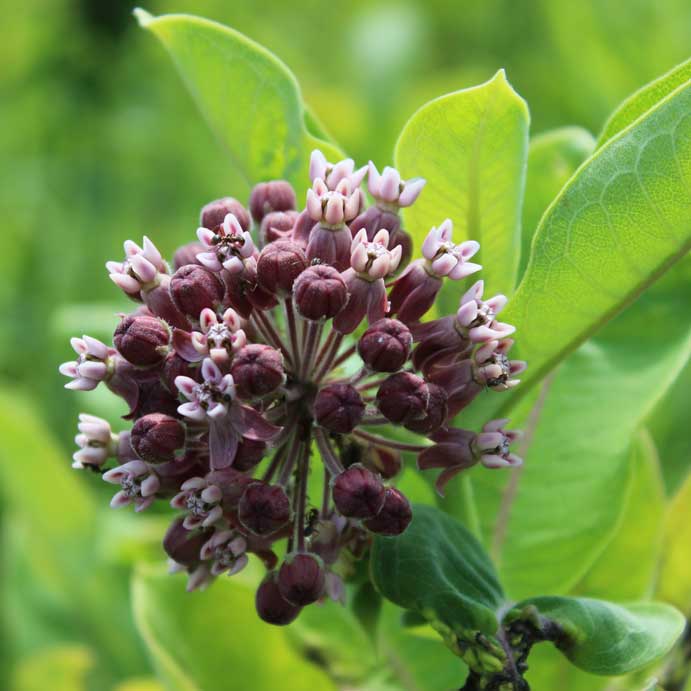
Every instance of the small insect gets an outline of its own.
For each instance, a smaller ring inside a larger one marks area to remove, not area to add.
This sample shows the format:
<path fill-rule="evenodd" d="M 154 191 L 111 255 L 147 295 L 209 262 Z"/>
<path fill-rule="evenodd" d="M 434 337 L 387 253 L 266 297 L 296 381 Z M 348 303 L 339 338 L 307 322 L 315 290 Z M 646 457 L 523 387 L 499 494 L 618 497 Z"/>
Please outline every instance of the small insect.
<path fill-rule="evenodd" d="M 304 536 L 311 536 L 316 534 L 316 527 L 318 522 L 319 516 L 319 511 L 315 508 L 311 508 L 306 517 L 304 532 Z"/>

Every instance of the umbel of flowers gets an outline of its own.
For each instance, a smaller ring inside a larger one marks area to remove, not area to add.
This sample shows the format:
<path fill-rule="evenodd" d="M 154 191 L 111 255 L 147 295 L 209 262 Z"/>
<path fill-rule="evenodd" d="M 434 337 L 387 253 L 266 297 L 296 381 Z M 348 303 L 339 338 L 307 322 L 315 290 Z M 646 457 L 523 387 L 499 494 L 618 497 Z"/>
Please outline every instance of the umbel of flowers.
<path fill-rule="evenodd" d="M 438 491 L 457 473 L 478 463 L 493 469 L 522 463 L 509 449 L 518 433 L 505 429 L 506 420 L 492 420 L 479 433 L 457 428 L 453 420 L 485 388 L 500 392 L 516 385 L 525 363 L 509 360 L 511 326 L 495 319 L 507 300 L 502 295 L 484 299 L 482 280 L 466 288 L 456 313 L 423 322 L 445 280 L 462 281 L 482 268 L 471 260 L 480 247 L 474 240 L 454 244 L 450 219 L 429 230 L 419 257 L 409 262 L 413 243 L 401 224 L 400 209 L 413 204 L 425 185 L 423 179 L 403 180 L 395 169 L 355 168 L 352 159 L 332 164 L 318 150 L 312 154 L 305 208 L 299 212 L 294 188 L 280 179 L 255 186 L 248 207 L 228 196 L 203 207 L 196 240 L 177 249 L 170 267 L 148 237 L 140 244 L 127 240 L 124 260 L 106 263 L 110 278 L 137 306 L 116 325 L 112 347 L 88 336 L 71 340 L 77 358 L 60 366 L 70 389 L 90 390 L 102 383 L 127 402 L 132 429 L 115 434 L 107 420 L 81 414 L 74 467 L 93 469 L 118 488 L 110 505 L 142 511 L 156 502 L 169 503 L 177 512 L 162 543 L 174 571 L 186 571 L 190 590 L 204 587 L 222 573 L 237 574 L 254 554 L 268 569 L 255 597 L 259 616 L 273 624 L 289 624 L 305 606 L 327 596 L 340 601 L 354 562 L 366 554 L 372 533 L 394 536 L 404 532 L 413 515 L 407 498 L 393 485 L 405 459 L 423 469 L 440 469 Z M 371 205 L 361 188 L 366 177 Z"/>

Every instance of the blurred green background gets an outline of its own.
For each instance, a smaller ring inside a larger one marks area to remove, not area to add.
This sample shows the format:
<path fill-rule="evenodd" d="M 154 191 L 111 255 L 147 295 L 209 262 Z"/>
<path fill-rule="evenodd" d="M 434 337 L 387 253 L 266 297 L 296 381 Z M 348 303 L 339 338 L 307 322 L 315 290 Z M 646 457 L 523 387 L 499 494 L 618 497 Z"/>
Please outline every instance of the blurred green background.
<path fill-rule="evenodd" d="M 2 628 L 0 635 L 0 689 L 155 689 L 146 652 L 130 616 L 129 572 L 135 560 L 163 561 L 156 543 L 165 524 L 154 517 L 138 522 L 134 539 L 126 516 L 95 534 L 92 523 L 96 503 L 105 504 L 109 493 L 89 477 L 69 471 L 76 414 L 81 410 L 112 417 L 120 409 L 105 393 L 67 395 L 56 365 L 71 357 L 67 337 L 83 332 L 107 339 L 115 325 L 114 313 L 128 306 L 107 278 L 103 263 L 121 257 L 123 240 L 149 234 L 166 253 L 194 236 L 199 206 L 214 197 L 246 194 L 196 110 L 160 45 L 136 26 L 129 3 L 112 0 L 27 0 L 4 7 L 0 45 L 0 208 L 3 212 L 0 295 L 0 340 L 1 520 Z M 301 83 L 306 100 L 336 140 L 361 164 L 370 158 L 387 165 L 400 128 L 417 107 L 439 94 L 485 81 L 501 66 L 531 109 L 533 135 L 559 125 L 581 125 L 596 134 L 613 108 L 632 91 L 686 58 L 691 40 L 691 4 L 686 0 L 582 0 L 578 2 L 535 0 L 388 2 L 352 0 L 346 3 L 255 1 L 156 1 L 145 6 L 151 13 L 190 12 L 226 23 L 271 49 L 289 65 Z"/>

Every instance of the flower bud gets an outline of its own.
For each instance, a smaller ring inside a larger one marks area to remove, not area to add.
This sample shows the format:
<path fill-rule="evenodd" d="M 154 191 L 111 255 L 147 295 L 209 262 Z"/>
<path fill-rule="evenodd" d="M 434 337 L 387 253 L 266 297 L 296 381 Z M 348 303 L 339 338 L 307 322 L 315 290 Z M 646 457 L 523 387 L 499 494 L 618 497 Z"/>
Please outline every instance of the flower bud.
<path fill-rule="evenodd" d="M 181 246 L 176 250 L 173 259 L 173 266 L 176 271 L 183 266 L 190 264 L 200 264 L 196 257 L 200 253 L 205 251 L 207 249 L 201 242 L 193 241 Z"/>
<path fill-rule="evenodd" d="M 171 351 L 166 358 L 161 373 L 161 380 L 165 387 L 171 392 L 177 394 L 178 390 L 175 384 L 175 379 L 179 376 L 187 376 L 197 381 L 201 381 L 201 370 L 199 362 L 190 362 L 183 358 L 176 351 Z"/>
<path fill-rule="evenodd" d="M 171 336 L 170 330 L 166 323 L 160 319 L 143 315 L 141 316 L 125 316 L 116 329 L 114 335 L 114 345 L 123 357 L 132 364 L 139 367 L 149 367 L 161 363 L 168 353 Z"/>
<path fill-rule="evenodd" d="M 276 572 L 270 572 L 262 582 L 257 590 L 255 598 L 255 604 L 257 612 L 260 618 L 266 622 L 275 625 L 281 626 L 286 625 L 294 621 L 301 611 L 301 607 L 289 603 L 282 595 L 279 589 Z"/>
<path fill-rule="evenodd" d="M 152 413 L 139 418 L 134 425 L 131 432 L 131 444 L 134 450 L 141 459 L 153 463 L 171 461 L 175 458 L 175 451 L 182 448 L 185 443 L 185 426 L 175 418 L 158 413 Z"/>
<path fill-rule="evenodd" d="M 429 398 L 429 392 L 428 385 L 420 377 L 408 372 L 399 372 L 388 377 L 380 386 L 377 393 L 376 402 L 381 413 L 389 420 L 395 424 L 407 424 L 414 420 L 422 418 L 426 415 Z"/>
<path fill-rule="evenodd" d="M 426 410 L 424 414 L 421 418 L 415 419 L 405 423 L 405 427 L 410 430 L 417 433 L 426 435 L 434 432 L 439 429 L 446 420 L 448 413 L 448 397 L 446 392 L 442 387 L 432 383 L 427 383 L 429 394 Z"/>
<path fill-rule="evenodd" d="M 324 592 L 325 584 L 325 573 L 322 561 L 317 555 L 306 553 L 296 553 L 288 555 L 280 568 L 278 575 L 278 588 L 283 598 L 295 606 L 305 606 L 318 600 Z"/>
<path fill-rule="evenodd" d="M 273 392 L 285 382 L 285 374 L 281 352 L 266 344 L 248 344 L 237 352 L 232 361 L 231 372 L 235 385 L 237 393 L 241 398 L 250 399 L 258 398 Z"/>
<path fill-rule="evenodd" d="M 271 485 L 261 482 L 252 482 L 244 491 L 238 506 L 238 517 L 244 528 L 257 535 L 269 535 L 276 532 L 288 522 L 290 517 L 290 507 L 289 500 L 283 488 L 277 485 Z"/>
<path fill-rule="evenodd" d="M 253 469 L 263 458 L 267 449 L 267 443 L 262 441 L 243 438 L 239 445 L 233 464 L 233 469 L 244 472 Z"/>
<path fill-rule="evenodd" d="M 260 286 L 271 293 L 287 294 L 292 291 L 294 281 L 308 265 L 307 258 L 299 246 L 288 240 L 278 240 L 265 246 L 259 256 L 257 264 L 257 278 Z"/>
<path fill-rule="evenodd" d="M 260 223 L 265 216 L 273 211 L 287 211 L 296 209 L 296 198 L 295 193 L 291 185 L 286 181 L 277 180 L 269 182 L 261 183 L 255 186 L 251 193 L 249 205 L 252 216 L 256 223 Z"/>
<path fill-rule="evenodd" d="M 386 488 L 384 504 L 378 514 L 374 517 L 363 522 L 365 527 L 371 531 L 382 535 L 393 536 L 402 534 L 406 530 L 412 519 L 412 510 L 410 504 L 407 499 L 398 489 L 392 488 Z"/>
<path fill-rule="evenodd" d="M 411 332 L 406 325 L 396 319 L 383 319 L 370 326 L 360 339 L 358 346 L 359 355 L 367 366 L 371 369 L 378 372 L 396 372 L 404 365 L 410 354 L 413 340 Z"/>
<path fill-rule="evenodd" d="M 297 211 L 275 211 L 268 214 L 262 219 L 259 234 L 263 244 L 268 244 L 277 240 L 291 240 L 292 231 L 299 214 Z"/>
<path fill-rule="evenodd" d="M 298 276 L 293 285 L 294 298 L 299 312 L 304 318 L 315 321 L 333 318 L 345 305 L 348 295 L 345 283 L 339 272 L 331 266 L 319 264 L 307 268 Z"/>
<path fill-rule="evenodd" d="M 332 496 L 337 509 L 344 517 L 365 519 L 374 517 L 382 508 L 385 497 L 385 488 L 378 476 L 359 464 L 355 464 L 336 477 L 333 486 Z"/>
<path fill-rule="evenodd" d="M 231 197 L 226 197 L 210 202 L 203 207 L 200 214 L 200 226 L 212 230 L 222 224 L 227 214 L 230 213 L 235 216 L 244 231 L 248 231 L 251 224 L 251 220 L 248 212 L 242 204 L 237 200 Z"/>
<path fill-rule="evenodd" d="M 336 384 L 327 385 L 320 389 L 315 399 L 314 406 L 314 415 L 318 424 L 333 432 L 344 434 L 351 432 L 362 420 L 365 409 L 365 405 L 359 393 L 355 387 L 349 384 Z"/>
<path fill-rule="evenodd" d="M 187 530 L 183 525 L 184 519 L 181 517 L 174 520 L 167 530 L 163 540 L 163 547 L 169 557 L 177 563 L 186 566 L 191 566 L 199 562 L 199 557 L 200 551 L 205 542 L 210 538 L 211 530 L 194 531 Z"/>
<path fill-rule="evenodd" d="M 224 285 L 214 273 L 199 265 L 194 264 L 184 266 L 177 270 L 170 280 L 170 293 L 174 303 L 182 313 L 196 321 L 204 308 L 215 309 L 222 302 L 225 291 Z"/>

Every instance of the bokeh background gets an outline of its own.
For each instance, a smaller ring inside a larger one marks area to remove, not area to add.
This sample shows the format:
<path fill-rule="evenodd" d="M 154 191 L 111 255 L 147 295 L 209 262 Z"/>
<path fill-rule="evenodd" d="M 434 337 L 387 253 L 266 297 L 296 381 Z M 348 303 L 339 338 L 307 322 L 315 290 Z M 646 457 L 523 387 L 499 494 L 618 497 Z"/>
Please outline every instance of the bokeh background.
<path fill-rule="evenodd" d="M 109 493 L 88 477 L 69 471 L 76 414 L 83 409 L 109 417 L 121 411 L 103 391 L 85 396 L 64 393 L 56 365 L 71 357 L 67 338 L 87 328 L 92 335 L 107 338 L 124 303 L 104 272 L 104 261 L 121 257 L 123 239 L 149 234 L 165 252 L 193 237 L 199 207 L 211 198 L 245 193 L 196 110 L 161 46 L 138 27 L 131 15 L 132 3 L 113 0 L 27 0 L 5 5 L 0 30 L 0 207 L 2 214 L 0 262 L 0 445 L 4 467 L 0 474 L 1 576 L 0 689 L 145 689 L 152 671 L 130 614 L 129 573 L 133 560 L 159 558 L 155 517 L 128 543 L 121 523 L 114 523 L 109 534 L 92 535 L 88 525 L 93 503 L 106 501 Z M 306 100 L 332 135 L 357 160 L 388 164 L 399 129 L 417 107 L 437 95 L 487 80 L 504 66 L 512 85 L 530 104 L 533 134 L 561 125 L 580 125 L 597 134 L 609 112 L 632 91 L 686 58 L 691 40 L 691 4 L 686 0 L 561 0 L 518 0 L 394 2 L 355 0 L 345 3 L 266 0 L 152 0 L 145 8 L 152 13 L 189 12 L 225 22 L 271 49 L 288 64 L 300 81 Z M 84 539 L 108 555 L 109 569 L 85 563 Z"/>

